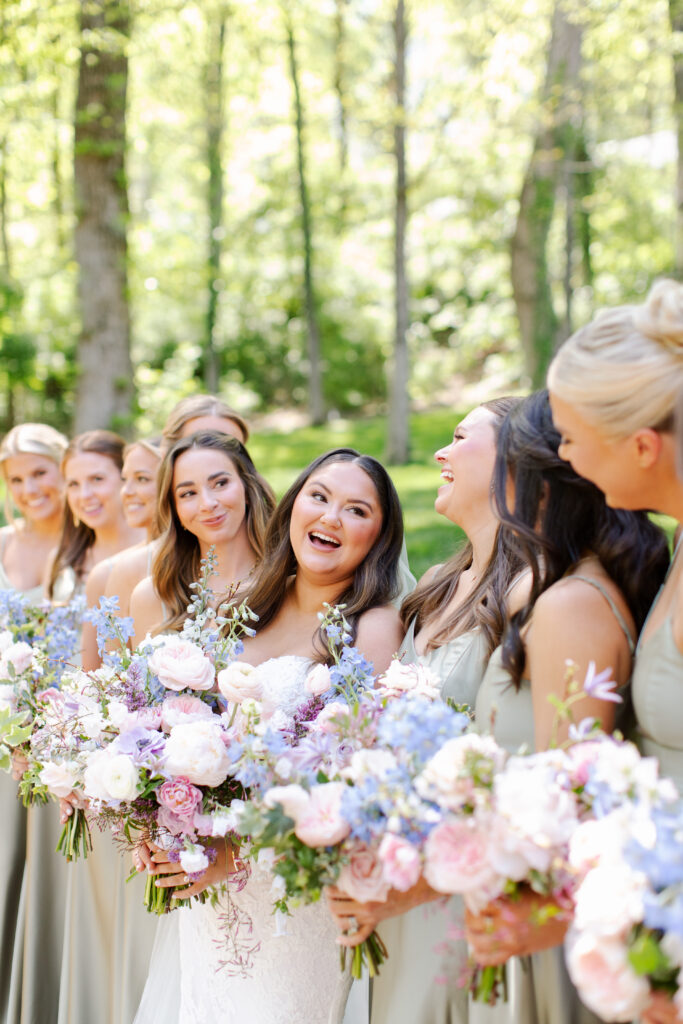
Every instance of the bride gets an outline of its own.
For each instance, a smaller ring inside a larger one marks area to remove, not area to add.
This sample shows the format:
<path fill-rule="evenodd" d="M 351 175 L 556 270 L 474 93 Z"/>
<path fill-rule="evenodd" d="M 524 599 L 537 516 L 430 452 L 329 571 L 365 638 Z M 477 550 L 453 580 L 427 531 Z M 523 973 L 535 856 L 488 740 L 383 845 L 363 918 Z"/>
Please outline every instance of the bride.
<path fill-rule="evenodd" d="M 398 586 L 398 562 L 404 533 L 399 499 L 388 475 L 379 462 L 349 449 L 336 449 L 318 458 L 301 474 L 278 505 L 268 529 L 262 566 L 246 598 L 259 618 L 256 635 L 245 641 L 244 659 L 257 667 L 263 684 L 283 709 L 305 698 L 304 682 L 313 662 L 325 660 L 317 616 L 325 603 L 343 603 L 355 644 L 381 673 L 402 640 L 398 612 L 389 604 Z M 203 1024 L 207 1021 L 237 1024 L 248 1018 L 259 1024 L 326 1024 L 341 1019 L 349 983 L 340 974 L 336 932 L 323 904 L 298 908 L 287 920 L 287 936 L 277 935 L 272 911 L 271 878 L 256 868 L 241 891 L 229 890 L 230 912 L 251 923 L 251 943 L 258 946 L 249 975 L 240 978 L 226 961 L 227 902 L 178 910 L 163 921 L 147 987 L 135 1024 L 175 1021 L 179 1024 Z M 234 850 L 221 857 L 223 843 L 216 861 L 184 894 L 193 896 L 235 872 Z M 182 885 L 188 881 L 162 850 L 154 851 L 152 870 L 161 886 Z M 177 977 L 178 987 L 171 996 L 169 985 Z"/>

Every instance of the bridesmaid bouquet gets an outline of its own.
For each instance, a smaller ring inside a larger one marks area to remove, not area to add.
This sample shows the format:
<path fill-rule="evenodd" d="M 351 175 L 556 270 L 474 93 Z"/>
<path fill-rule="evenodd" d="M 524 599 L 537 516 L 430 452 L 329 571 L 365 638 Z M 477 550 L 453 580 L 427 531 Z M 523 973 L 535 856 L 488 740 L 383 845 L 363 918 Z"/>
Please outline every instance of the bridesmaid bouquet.
<path fill-rule="evenodd" d="M 34 730 L 42 693 L 49 688 L 58 688 L 69 659 L 77 653 L 85 602 L 83 598 L 75 598 L 66 606 L 33 605 L 19 592 L 12 590 L 0 591 L 0 769 L 10 771 L 12 750 L 26 757 L 29 752 L 29 741 Z M 25 805 L 47 799 L 45 787 L 35 787 L 28 772 L 19 785 Z"/>
<path fill-rule="evenodd" d="M 680 1017 L 683 1013 L 683 801 L 662 798 L 674 795 L 654 786 L 654 794 L 640 794 L 641 798 L 616 806 L 603 817 L 580 825 L 570 843 L 570 859 L 581 880 L 575 894 L 575 915 L 565 945 L 567 965 L 571 977 L 586 1005 L 600 1016 L 613 1021 L 632 1021 L 644 1011 L 655 991 L 672 999 Z M 656 767 L 644 760 L 645 767 L 656 773 Z"/>
<path fill-rule="evenodd" d="M 206 838 L 226 835 L 226 809 L 234 797 L 244 795 L 243 787 L 232 779 L 227 749 L 232 737 L 232 725 L 216 691 L 216 679 L 242 650 L 240 636 L 249 633 L 253 616 L 245 604 L 213 612 L 208 578 L 214 570 L 211 556 L 204 562 L 187 621 L 180 634 L 148 638 L 132 652 L 125 646 L 132 632 L 132 621 L 117 617 L 117 599 L 101 599 L 100 608 L 90 614 L 98 628 L 98 640 L 105 664 L 94 673 L 77 672 L 65 678 L 61 691 L 49 691 L 43 698 L 42 728 L 32 739 L 33 760 L 42 783 L 58 798 L 76 793 L 83 805 L 69 819 L 58 844 L 69 860 L 87 854 L 90 842 L 87 814 L 101 826 L 110 828 L 129 849 L 146 837 L 167 847 L 189 877 L 204 871 L 215 853 Z M 175 891 L 154 886 L 150 876 L 144 901 L 151 912 L 161 913 L 169 909 Z M 107 653 L 106 646 L 117 640 L 119 649 Z"/>

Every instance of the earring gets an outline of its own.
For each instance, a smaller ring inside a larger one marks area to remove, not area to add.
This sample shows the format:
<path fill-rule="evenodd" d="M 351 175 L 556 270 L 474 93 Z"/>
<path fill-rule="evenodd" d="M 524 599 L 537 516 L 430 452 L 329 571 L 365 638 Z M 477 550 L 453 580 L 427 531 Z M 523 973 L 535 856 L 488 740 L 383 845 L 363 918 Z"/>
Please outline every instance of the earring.
<path fill-rule="evenodd" d="M 76 514 L 74 512 L 73 517 L 73 524 L 76 529 L 80 526 L 80 520 Z"/>

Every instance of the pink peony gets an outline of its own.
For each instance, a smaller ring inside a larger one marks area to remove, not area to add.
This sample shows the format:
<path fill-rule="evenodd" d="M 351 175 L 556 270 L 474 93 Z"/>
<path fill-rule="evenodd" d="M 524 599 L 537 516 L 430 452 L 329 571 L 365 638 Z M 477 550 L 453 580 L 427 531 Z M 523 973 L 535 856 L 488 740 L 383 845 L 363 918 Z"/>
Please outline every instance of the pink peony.
<path fill-rule="evenodd" d="M 566 961 L 570 976 L 577 988 L 582 1001 L 592 1010 L 605 1020 L 621 1022 L 627 1022 L 639 1017 L 649 1002 L 650 988 L 646 978 L 637 974 L 629 964 L 625 944 L 619 940 L 607 939 L 587 932 L 580 934 L 570 931 L 566 944 Z"/>
<path fill-rule="evenodd" d="M 163 685 L 169 689 L 177 691 L 188 689 L 204 691 L 212 688 L 215 676 L 214 666 L 197 645 L 180 637 L 166 637 L 150 657 L 148 663 L 150 670 L 156 674 Z"/>
<path fill-rule="evenodd" d="M 252 665 L 242 662 L 235 662 L 218 673 L 217 679 L 218 687 L 222 695 L 230 702 L 240 704 L 246 699 L 257 699 L 261 698 L 262 685 Z"/>
<path fill-rule="evenodd" d="M 353 899 L 363 903 L 373 901 L 385 902 L 392 884 L 385 877 L 382 860 L 378 857 L 377 852 L 363 843 L 356 843 L 351 849 L 348 862 L 341 870 L 337 884 L 340 889 Z"/>
<path fill-rule="evenodd" d="M 175 725 L 203 719 L 210 719 L 214 717 L 213 711 L 205 702 L 198 698 L 190 695 L 170 696 L 165 699 L 160 709 L 161 717 L 161 727 L 166 731 L 170 731 Z"/>
<path fill-rule="evenodd" d="M 400 837 L 387 833 L 383 838 L 379 847 L 378 854 L 383 866 L 384 876 L 390 885 L 399 891 L 406 892 L 416 884 L 421 874 L 421 862 L 419 854 L 415 847 Z"/>
<path fill-rule="evenodd" d="M 480 889 L 486 891 L 489 900 L 499 893 L 501 880 L 490 864 L 490 847 L 488 835 L 472 818 L 444 820 L 432 831 L 425 845 L 426 861 L 424 871 L 425 879 L 438 892 L 466 894 Z"/>
<path fill-rule="evenodd" d="M 339 812 L 345 785 L 339 782 L 331 782 L 316 786 L 311 790 L 309 802 L 296 821 L 295 832 L 300 841 L 311 847 L 334 845 L 340 842 L 348 835 L 350 828 Z"/>
<path fill-rule="evenodd" d="M 171 776 L 184 777 L 194 784 L 216 787 L 226 779 L 230 765 L 224 741 L 224 734 L 222 728 L 210 721 L 200 720 L 180 724 L 173 727 L 165 746 L 165 769 Z"/>
<path fill-rule="evenodd" d="M 163 783 L 157 793 L 157 798 L 160 804 L 179 818 L 188 819 L 192 817 L 196 809 L 202 804 L 202 792 L 185 778 L 181 776 L 175 779 Z"/>

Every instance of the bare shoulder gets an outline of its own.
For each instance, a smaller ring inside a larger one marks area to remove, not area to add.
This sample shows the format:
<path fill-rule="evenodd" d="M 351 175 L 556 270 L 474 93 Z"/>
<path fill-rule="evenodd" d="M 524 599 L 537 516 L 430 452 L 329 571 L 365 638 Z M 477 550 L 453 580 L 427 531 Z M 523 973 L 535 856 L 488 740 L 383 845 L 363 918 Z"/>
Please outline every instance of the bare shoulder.
<path fill-rule="evenodd" d="M 536 601 L 533 614 L 534 624 L 566 623 L 569 628 L 576 629 L 577 624 L 586 625 L 612 623 L 617 625 L 614 614 L 601 590 L 582 579 L 569 576 L 558 581 L 546 590 Z M 623 597 L 617 587 L 611 582 L 601 580 L 600 585 L 616 602 L 623 603 Z"/>
<path fill-rule="evenodd" d="M 88 575 L 86 583 L 86 598 L 89 606 L 97 604 L 100 597 L 104 595 L 106 586 L 112 567 L 110 560 L 104 560 L 95 565 Z"/>
<path fill-rule="evenodd" d="M 156 600 L 158 603 L 159 599 L 154 588 L 153 579 L 149 576 L 145 576 L 134 588 L 131 597 L 131 613 L 137 607 L 143 607 L 151 601 Z"/>
<path fill-rule="evenodd" d="M 137 642 L 142 641 L 147 633 L 151 633 L 160 626 L 164 618 L 163 605 L 156 591 L 151 577 L 146 577 L 135 586 L 130 599 L 129 612 L 134 621 L 135 637 Z"/>
<path fill-rule="evenodd" d="M 420 586 L 427 585 L 432 583 L 443 566 L 443 562 L 429 567 L 420 579 Z"/>
<path fill-rule="evenodd" d="M 532 583 L 532 575 L 531 571 L 524 571 L 517 576 L 510 586 L 506 598 L 506 608 L 508 617 L 519 611 L 526 606 L 530 598 Z"/>
<path fill-rule="evenodd" d="M 152 545 L 145 545 L 124 550 L 115 557 L 107 586 L 108 594 L 117 593 L 116 587 L 123 585 L 124 589 L 130 591 L 148 575 L 150 559 L 154 558 L 154 549 Z"/>
<path fill-rule="evenodd" d="M 358 625 L 356 640 L 356 646 L 373 664 L 376 672 L 380 673 L 386 670 L 393 656 L 399 647 L 403 636 L 403 631 L 398 610 L 392 606 L 388 605 L 370 609 L 361 615 Z"/>

